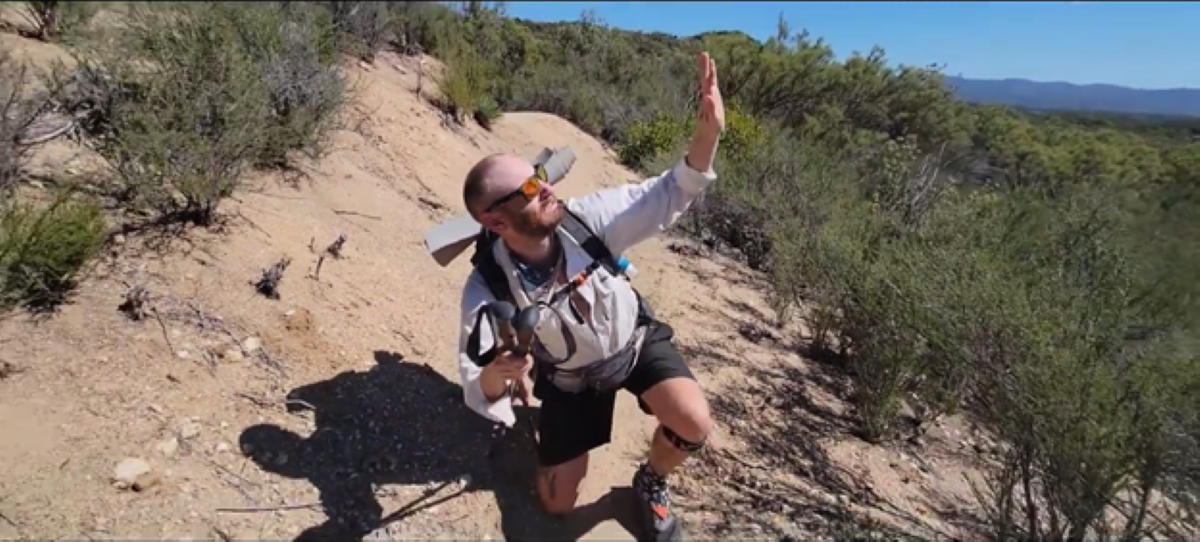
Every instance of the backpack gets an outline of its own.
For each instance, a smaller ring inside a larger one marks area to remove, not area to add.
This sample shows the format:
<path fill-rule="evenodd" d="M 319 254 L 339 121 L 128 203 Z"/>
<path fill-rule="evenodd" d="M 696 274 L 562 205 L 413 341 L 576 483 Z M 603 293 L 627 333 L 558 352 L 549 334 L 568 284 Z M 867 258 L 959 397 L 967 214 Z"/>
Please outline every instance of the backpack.
<path fill-rule="evenodd" d="M 487 286 L 497 301 L 505 301 L 515 304 L 515 298 L 510 291 L 507 274 L 496 260 L 491 246 L 499 237 L 485 227 L 476 238 L 474 253 L 470 261 L 483 278 Z M 586 253 L 614 276 L 625 277 L 623 273 L 628 264 L 615 258 L 605 243 L 591 229 L 584 221 L 564 204 L 562 208 L 565 214 L 559 227 L 579 243 Z M 473 362 L 482 367 L 491 362 L 497 352 L 497 345 L 485 352 L 479 352 L 480 344 L 479 327 L 485 311 L 481 311 L 476 317 L 475 325 L 469 337 L 467 351 Z M 638 316 L 639 324 L 648 325 L 654 323 L 654 314 L 639 292 L 633 289 L 638 302 Z M 547 367 L 548 372 L 552 372 L 552 367 Z"/>

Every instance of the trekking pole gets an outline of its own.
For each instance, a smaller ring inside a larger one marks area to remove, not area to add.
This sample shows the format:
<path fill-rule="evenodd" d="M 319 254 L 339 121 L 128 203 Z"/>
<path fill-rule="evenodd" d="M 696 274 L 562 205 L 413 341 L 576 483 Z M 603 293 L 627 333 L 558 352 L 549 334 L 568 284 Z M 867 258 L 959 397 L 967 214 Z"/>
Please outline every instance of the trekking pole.
<path fill-rule="evenodd" d="M 518 311 L 511 303 L 500 301 L 489 304 L 486 309 L 495 322 L 498 333 L 498 343 L 505 349 L 520 357 L 527 355 L 530 349 L 535 329 L 540 320 L 540 313 L 535 305 Z M 530 391 L 525 389 L 523 381 L 519 383 L 515 381 L 508 384 L 508 394 L 513 400 L 517 399 L 515 392 L 520 388 L 521 394 L 520 401 L 524 406 L 530 407 L 525 395 Z M 507 427 L 502 423 L 497 423 L 493 430 L 493 451 L 500 438 L 506 433 Z M 529 423 L 534 426 L 532 418 Z"/>

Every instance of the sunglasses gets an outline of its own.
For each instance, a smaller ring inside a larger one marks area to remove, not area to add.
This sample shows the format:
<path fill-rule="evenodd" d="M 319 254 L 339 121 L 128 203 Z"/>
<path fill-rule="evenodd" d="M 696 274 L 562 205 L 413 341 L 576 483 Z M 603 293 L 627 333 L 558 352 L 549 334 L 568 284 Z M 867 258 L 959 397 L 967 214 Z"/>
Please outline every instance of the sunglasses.
<path fill-rule="evenodd" d="M 543 183 L 547 183 L 547 176 L 545 168 L 540 164 L 534 166 L 534 174 L 528 178 L 515 190 L 497 199 L 485 208 L 483 212 L 490 212 L 511 200 L 519 196 L 523 196 L 527 202 L 532 201 L 540 194 Z"/>

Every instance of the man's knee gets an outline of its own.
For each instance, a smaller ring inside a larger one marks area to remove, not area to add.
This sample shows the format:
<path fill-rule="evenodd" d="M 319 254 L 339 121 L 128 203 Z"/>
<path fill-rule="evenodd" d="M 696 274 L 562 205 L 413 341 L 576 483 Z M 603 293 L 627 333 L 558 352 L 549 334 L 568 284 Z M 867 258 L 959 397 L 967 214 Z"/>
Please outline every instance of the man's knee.
<path fill-rule="evenodd" d="M 678 447 L 684 448 L 702 446 L 714 428 L 709 406 L 697 381 L 689 378 L 676 378 L 665 381 L 647 392 L 643 398 L 664 428 L 664 434 Z"/>
<path fill-rule="evenodd" d="M 540 500 L 544 510 L 551 515 L 564 515 L 575 509 L 583 480 L 586 474 L 588 463 L 586 454 L 566 463 L 539 469 L 537 487 Z"/>
<path fill-rule="evenodd" d="M 670 423 L 662 422 L 664 435 L 671 444 L 682 451 L 693 452 L 703 448 L 713 428 L 713 423 L 707 404 L 701 400 L 699 405 L 686 405 L 677 416 L 673 417 Z"/>

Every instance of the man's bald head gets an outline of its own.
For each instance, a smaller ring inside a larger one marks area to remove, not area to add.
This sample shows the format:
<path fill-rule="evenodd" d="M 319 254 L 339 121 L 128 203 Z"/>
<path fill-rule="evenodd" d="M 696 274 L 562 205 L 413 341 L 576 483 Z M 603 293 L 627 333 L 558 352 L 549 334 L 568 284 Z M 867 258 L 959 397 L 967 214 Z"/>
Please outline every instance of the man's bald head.
<path fill-rule="evenodd" d="M 493 154 L 479 161 L 468 173 L 464 184 L 463 193 L 464 204 L 473 218 L 478 220 L 481 213 L 492 201 L 518 188 L 533 172 L 532 166 L 522 158 L 506 154 Z"/>
<path fill-rule="evenodd" d="M 468 174 L 464 184 L 463 195 L 465 205 L 473 218 L 498 235 L 512 246 L 524 242 L 540 242 L 552 234 L 562 219 L 564 211 L 550 184 L 541 184 L 537 195 L 517 196 L 484 217 L 484 210 L 498 200 L 516 192 L 534 173 L 534 166 L 520 157 L 504 154 L 495 154 L 485 158 L 475 165 Z"/>

